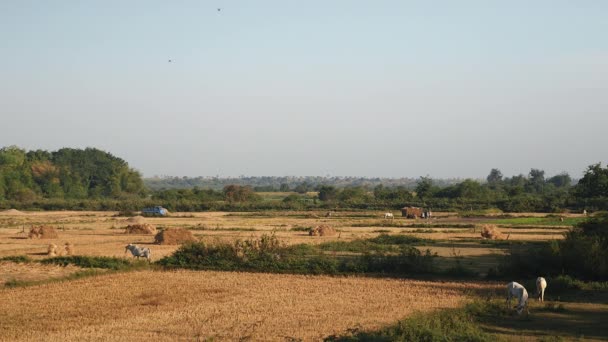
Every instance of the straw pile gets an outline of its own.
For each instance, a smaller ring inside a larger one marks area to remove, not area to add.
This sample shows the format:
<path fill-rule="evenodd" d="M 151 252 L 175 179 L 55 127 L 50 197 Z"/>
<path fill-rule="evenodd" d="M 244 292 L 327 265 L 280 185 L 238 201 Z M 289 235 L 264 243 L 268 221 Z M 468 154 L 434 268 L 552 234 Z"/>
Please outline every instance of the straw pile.
<path fill-rule="evenodd" d="M 487 239 L 495 240 L 504 239 L 504 235 L 499 231 L 495 225 L 487 224 L 488 225 L 483 225 L 482 228 L 481 234 L 482 238 Z"/>
<path fill-rule="evenodd" d="M 31 240 L 33 238 L 46 239 L 53 239 L 58 238 L 58 235 L 55 229 L 55 228 L 48 226 L 40 226 L 38 227 L 32 227 L 29 232 L 28 236 Z"/>
<path fill-rule="evenodd" d="M 309 231 L 309 235 L 312 236 L 332 236 L 336 235 L 336 230 L 331 227 L 327 225 L 320 225 L 313 228 Z"/>
<path fill-rule="evenodd" d="M 61 256 L 65 255 L 70 256 L 74 254 L 74 250 L 73 246 L 70 242 L 66 242 L 63 249 L 58 247 L 56 244 L 52 243 L 48 245 L 47 251 L 47 255 L 50 257 Z"/>
<path fill-rule="evenodd" d="M 47 254 L 49 257 L 53 257 L 57 255 L 57 245 L 52 243 L 48 245 Z"/>
<path fill-rule="evenodd" d="M 156 234 L 157 230 L 155 226 L 154 226 L 150 224 L 145 223 L 141 224 L 137 224 L 129 225 L 125 228 L 125 234 Z"/>
<path fill-rule="evenodd" d="M 182 228 L 167 228 L 156 234 L 155 239 L 155 244 L 172 245 L 179 244 L 196 241 L 196 239 L 190 231 L 186 229 Z"/>
<path fill-rule="evenodd" d="M 0 211 L 0 214 L 7 215 L 17 216 L 26 215 L 25 213 L 15 209 L 7 209 L 9 210 Z"/>

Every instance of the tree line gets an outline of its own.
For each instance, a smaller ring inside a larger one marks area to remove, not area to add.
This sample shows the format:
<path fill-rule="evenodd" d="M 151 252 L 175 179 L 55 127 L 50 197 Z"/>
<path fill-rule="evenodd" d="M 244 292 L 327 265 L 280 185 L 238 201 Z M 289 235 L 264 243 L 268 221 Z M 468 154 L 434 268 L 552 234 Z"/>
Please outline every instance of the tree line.
<path fill-rule="evenodd" d="M 360 209 L 381 210 L 396 209 L 406 206 L 418 206 L 440 211 L 470 211 L 496 208 L 506 212 L 560 212 L 566 210 L 608 210 L 608 169 L 599 164 L 590 165 L 576 185 L 567 173 L 546 177 L 543 170 L 533 169 L 526 175 L 504 177 L 500 170 L 492 169 L 484 182 L 471 179 L 456 181 L 436 180 L 429 177 L 421 177 L 411 184 L 392 183 L 380 178 L 371 180 L 371 184 L 347 185 L 349 181 L 360 181 L 365 178 L 318 177 L 314 185 L 310 178 L 292 177 L 292 182 L 269 186 L 246 184 L 246 179 L 241 178 L 241 184 L 224 184 L 221 188 L 192 186 L 187 188 L 148 189 L 140 173 L 129 167 L 127 162 L 109 153 L 94 148 L 80 149 L 65 148 L 52 152 L 40 150 L 26 151 L 14 146 L 0 148 L 0 208 L 12 208 L 56 210 L 61 209 L 86 210 L 138 210 L 145 206 L 162 205 L 173 211 L 296 209 Z M 284 181 L 285 177 L 253 177 L 263 179 L 267 182 Z M 267 196 L 266 191 L 282 192 L 277 196 Z"/>
<path fill-rule="evenodd" d="M 132 197 L 144 196 L 145 190 L 141 174 L 128 166 L 127 162 L 106 152 L 93 148 L 80 149 L 64 148 L 51 152 L 42 150 L 26 151 L 15 146 L 0 148 L 0 200 L 6 200 L 20 202 L 30 202 L 41 199 L 94 199 L 107 198 L 122 199 Z"/>

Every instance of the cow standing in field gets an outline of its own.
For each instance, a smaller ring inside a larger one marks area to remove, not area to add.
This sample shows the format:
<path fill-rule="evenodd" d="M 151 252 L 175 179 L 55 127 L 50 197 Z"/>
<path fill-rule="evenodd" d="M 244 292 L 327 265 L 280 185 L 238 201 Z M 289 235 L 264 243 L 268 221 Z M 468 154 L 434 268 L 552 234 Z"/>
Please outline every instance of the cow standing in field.
<path fill-rule="evenodd" d="M 539 300 L 539 301 L 544 302 L 544 294 L 545 290 L 547 287 L 547 283 L 544 277 L 538 277 L 536 281 L 536 288 L 537 292 L 536 294 Z"/>
<path fill-rule="evenodd" d="M 506 302 L 510 308 L 511 300 L 513 298 L 517 298 L 518 302 L 516 309 L 518 314 L 521 314 L 527 305 L 528 299 L 528 293 L 526 289 L 520 284 L 516 282 L 511 282 L 506 285 L 507 293 L 507 298 Z"/>
<path fill-rule="evenodd" d="M 385 213 L 384 215 L 384 219 L 392 219 L 390 220 L 394 219 L 394 215 L 391 213 Z"/>
<path fill-rule="evenodd" d="M 130 244 L 125 247 L 125 253 L 128 251 L 126 250 L 130 251 L 133 257 L 137 257 L 138 259 L 141 257 L 145 257 L 150 263 L 151 257 L 151 252 L 150 248 L 139 247 L 135 245 L 131 244 Z"/>

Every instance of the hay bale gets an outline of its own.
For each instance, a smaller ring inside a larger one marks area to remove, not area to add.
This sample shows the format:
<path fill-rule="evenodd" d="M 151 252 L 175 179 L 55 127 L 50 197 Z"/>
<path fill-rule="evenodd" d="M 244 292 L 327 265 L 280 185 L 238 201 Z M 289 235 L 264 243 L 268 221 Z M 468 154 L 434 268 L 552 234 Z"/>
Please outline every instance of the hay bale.
<path fill-rule="evenodd" d="M 487 224 L 488 225 L 483 225 L 482 228 L 481 234 L 482 238 L 487 239 L 495 240 L 504 239 L 504 236 L 498 229 L 495 225 Z"/>
<path fill-rule="evenodd" d="M 74 246 L 70 242 L 66 242 L 64 247 L 66 255 L 70 256 L 73 255 L 74 255 Z"/>
<path fill-rule="evenodd" d="M 30 239 L 34 238 L 45 239 L 54 239 L 58 238 L 58 236 L 57 232 L 54 227 L 46 226 L 39 226 L 37 227 L 32 227 L 29 232 L 28 236 Z"/>
<path fill-rule="evenodd" d="M 57 254 L 57 245 L 52 243 L 48 245 L 47 251 L 47 255 L 50 257 L 55 257 Z"/>
<path fill-rule="evenodd" d="M 312 236 L 332 236 L 336 235 L 336 230 L 331 227 L 327 225 L 320 225 L 313 228 L 309 231 L 309 235 Z"/>
<path fill-rule="evenodd" d="M 150 224 L 145 223 L 143 224 L 138 224 L 128 225 L 125 229 L 125 234 L 154 234 L 158 233 L 156 227 Z"/>
<path fill-rule="evenodd" d="M 179 244 L 196 241 L 196 239 L 190 231 L 186 229 L 182 228 L 167 228 L 156 234 L 155 239 L 156 244 L 170 245 Z"/>
<path fill-rule="evenodd" d="M 9 210 L 0 211 L 0 215 L 21 216 L 27 214 L 25 213 L 15 209 L 7 209 Z"/>

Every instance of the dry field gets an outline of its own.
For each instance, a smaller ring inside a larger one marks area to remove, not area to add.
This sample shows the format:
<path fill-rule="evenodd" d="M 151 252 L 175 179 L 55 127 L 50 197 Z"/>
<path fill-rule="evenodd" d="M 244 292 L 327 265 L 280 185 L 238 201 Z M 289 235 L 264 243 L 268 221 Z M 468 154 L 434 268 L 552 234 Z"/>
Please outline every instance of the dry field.
<path fill-rule="evenodd" d="M 224 241 L 254 237 L 274 231 L 279 238 L 288 244 L 303 243 L 317 243 L 339 239 L 346 240 L 374 237 L 381 233 L 398 234 L 409 234 L 426 239 L 450 241 L 465 255 L 473 250 L 467 250 L 470 240 L 480 240 L 479 229 L 469 228 L 458 228 L 458 225 L 476 223 L 470 219 L 461 219 L 437 215 L 437 219 L 428 221 L 397 218 L 393 221 L 379 219 L 382 214 L 377 212 L 353 213 L 338 213 L 329 218 L 323 217 L 324 213 L 286 211 L 267 213 L 177 213 L 167 218 L 146 218 L 145 221 L 160 228 L 179 227 L 191 229 L 195 236 L 207 242 Z M 62 244 L 68 241 L 74 244 L 77 254 L 99 256 L 124 256 L 124 245 L 131 243 L 142 245 L 152 245 L 153 235 L 124 235 L 124 229 L 129 223 L 125 217 L 116 217 L 114 212 L 79 212 L 57 211 L 59 212 L 0 213 L 0 257 L 11 255 L 26 255 L 36 258 L 44 257 L 48 243 Z M 500 230 L 512 240 L 538 241 L 562 238 L 562 233 L 569 227 L 532 227 L 523 229 L 505 228 Z M 30 225 L 50 225 L 58 229 L 59 238 L 51 240 L 31 240 L 26 238 Z M 327 224 L 339 230 L 339 235 L 332 237 L 309 237 L 306 232 L 296 230 L 303 227 L 313 227 L 320 224 Z M 409 227 L 385 227 L 381 225 L 393 222 L 399 224 L 427 223 L 449 225 L 454 224 L 456 228 L 432 228 L 424 229 Z M 153 246 L 155 259 L 171 253 L 175 246 Z"/>
<path fill-rule="evenodd" d="M 352 327 L 375 328 L 392 323 L 413 313 L 460 306 L 466 298 L 469 290 L 488 290 L 488 284 L 379 279 L 347 277 L 303 276 L 243 273 L 185 271 L 169 272 L 144 271 L 100 276 L 63 283 L 58 283 L 0 291 L 0 301 L 3 309 L 0 313 L 0 340 L 62 340 L 66 341 L 95 340 L 191 340 L 211 338 L 221 341 L 247 339 L 259 341 L 285 341 L 291 338 L 315 341 L 332 334 L 341 333 Z"/>
<path fill-rule="evenodd" d="M 390 324 L 415 312 L 460 306 L 472 296 L 471 290 L 494 291 L 497 285 L 478 282 L 457 283 L 363 278 L 182 271 L 177 272 L 140 271 L 102 275 L 81 279 L 12 289 L 0 288 L 0 340 L 126 340 L 145 338 L 152 340 L 240 340 L 288 340 L 293 339 L 316 340 L 354 328 L 371 329 Z M 397 216 L 394 221 L 382 220 L 382 212 L 340 212 L 327 219 L 322 212 L 283 211 L 255 213 L 175 213 L 169 218 L 146 218 L 145 222 L 160 228 L 181 227 L 190 229 L 197 238 L 209 243 L 256 237 L 273 232 L 286 244 L 307 243 L 316 244 L 329 241 L 371 238 L 383 233 L 395 235 L 409 234 L 434 241 L 426 246 L 441 257 L 440 265 L 449 267 L 456 256 L 468 267 L 482 272 L 495 265 L 498 256 L 505 252 L 502 246 L 482 243 L 479 229 L 465 226 L 483 224 L 479 219 L 463 219 L 437 213 L 434 220 L 406 220 Z M 130 242 L 152 248 L 153 261 L 171 253 L 179 246 L 153 244 L 153 235 L 126 235 L 123 229 L 130 223 L 126 217 L 117 217 L 115 212 L 11 212 L 0 212 L 0 257 L 24 255 L 34 259 L 46 258 L 47 245 L 51 243 L 61 246 L 67 241 L 74 245 L 75 255 L 127 257 L 124 247 Z M 65 277 L 81 269 L 73 266 L 63 267 L 35 263 L 21 264 L 0 261 L 0 281 L 33 281 Z M 520 226 L 499 228 L 511 240 L 541 241 L 561 238 L 568 226 Z M 57 229 L 58 239 L 27 239 L 29 226 L 50 225 Z M 325 223 L 337 229 L 338 235 L 330 237 L 310 237 L 304 229 Z M 410 224 L 432 224 L 440 227 L 405 227 Z"/>

